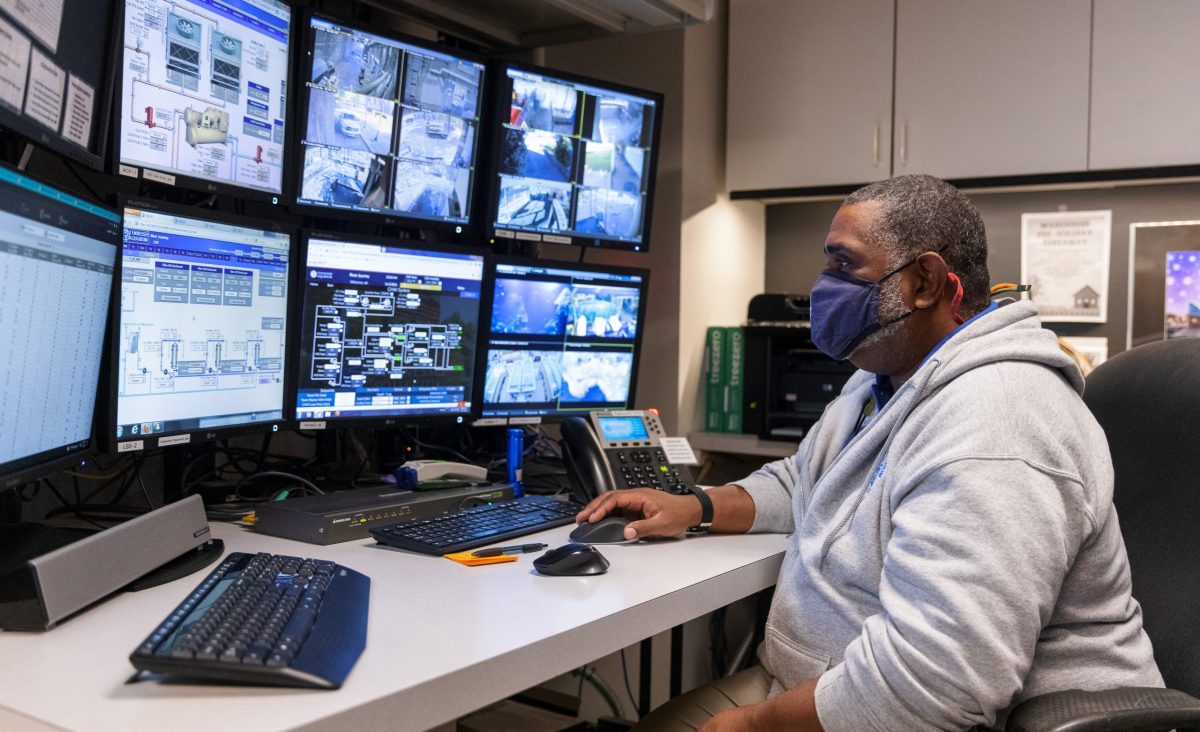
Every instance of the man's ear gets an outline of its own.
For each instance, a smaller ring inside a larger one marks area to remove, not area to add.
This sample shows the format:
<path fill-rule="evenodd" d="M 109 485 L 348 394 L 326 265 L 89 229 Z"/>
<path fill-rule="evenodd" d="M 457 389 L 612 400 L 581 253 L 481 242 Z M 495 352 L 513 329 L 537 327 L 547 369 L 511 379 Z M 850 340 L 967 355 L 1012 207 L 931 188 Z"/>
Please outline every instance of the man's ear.
<path fill-rule="evenodd" d="M 914 269 L 918 275 L 912 297 L 912 306 L 917 309 L 926 309 L 936 306 L 942 297 L 948 281 L 948 267 L 940 255 L 935 252 L 930 251 L 922 253 L 917 259 Z"/>

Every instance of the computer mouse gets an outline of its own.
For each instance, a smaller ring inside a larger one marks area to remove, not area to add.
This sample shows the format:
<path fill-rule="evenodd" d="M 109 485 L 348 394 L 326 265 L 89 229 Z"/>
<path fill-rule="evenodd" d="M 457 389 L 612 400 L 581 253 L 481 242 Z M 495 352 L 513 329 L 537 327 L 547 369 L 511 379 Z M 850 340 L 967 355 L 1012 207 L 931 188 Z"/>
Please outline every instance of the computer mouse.
<path fill-rule="evenodd" d="M 576 576 L 597 575 L 606 573 L 610 565 L 607 559 L 593 546 L 581 543 L 573 542 L 548 551 L 533 561 L 535 569 L 541 574 L 549 576 Z"/>
<path fill-rule="evenodd" d="M 579 525 L 570 533 L 569 537 L 572 541 L 593 544 L 606 544 L 625 543 L 631 541 L 624 536 L 624 529 L 632 520 L 617 516 L 607 516 L 594 523 L 585 522 Z"/>

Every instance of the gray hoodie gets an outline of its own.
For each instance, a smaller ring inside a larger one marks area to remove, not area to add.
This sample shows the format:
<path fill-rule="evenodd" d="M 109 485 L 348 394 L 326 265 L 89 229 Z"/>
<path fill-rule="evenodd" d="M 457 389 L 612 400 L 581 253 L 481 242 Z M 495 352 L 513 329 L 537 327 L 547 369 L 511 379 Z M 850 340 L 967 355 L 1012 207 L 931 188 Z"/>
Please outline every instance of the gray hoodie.
<path fill-rule="evenodd" d="M 977 317 L 951 336 L 855 435 L 854 429 L 876 382 L 872 374 L 857 372 L 809 433 L 795 456 L 769 464 L 740 483 L 756 502 L 755 532 L 792 532 L 759 656 L 776 681 L 773 694 L 817 676 L 816 709 L 826 730 L 916 730 L 1001 725 L 1013 704 L 1040 693 L 1071 688 L 1092 690 L 1122 686 L 1163 686 L 1137 602 L 1131 597 L 1129 565 L 1112 500 L 1113 475 L 1105 436 L 1081 400 L 1082 377 L 1028 302 L 1014 302 Z"/>

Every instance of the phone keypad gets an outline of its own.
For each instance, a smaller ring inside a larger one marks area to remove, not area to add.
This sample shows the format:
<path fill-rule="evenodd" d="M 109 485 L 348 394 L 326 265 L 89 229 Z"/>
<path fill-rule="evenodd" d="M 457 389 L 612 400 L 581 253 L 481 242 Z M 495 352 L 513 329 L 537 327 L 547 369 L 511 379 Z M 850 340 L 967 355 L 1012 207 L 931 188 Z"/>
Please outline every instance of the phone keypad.
<path fill-rule="evenodd" d="M 676 467 L 668 463 L 664 451 L 658 447 L 650 449 L 624 450 L 609 451 L 616 456 L 616 464 L 620 477 L 621 487 L 649 487 L 674 493 L 687 492 L 691 482 L 690 472 L 684 467 Z"/>

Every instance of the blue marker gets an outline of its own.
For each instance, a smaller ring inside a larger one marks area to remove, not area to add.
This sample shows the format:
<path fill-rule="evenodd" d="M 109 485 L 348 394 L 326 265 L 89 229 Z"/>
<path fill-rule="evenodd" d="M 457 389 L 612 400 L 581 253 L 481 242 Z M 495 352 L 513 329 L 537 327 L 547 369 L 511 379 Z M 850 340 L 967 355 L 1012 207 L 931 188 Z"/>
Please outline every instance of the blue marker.
<path fill-rule="evenodd" d="M 507 428 L 507 482 L 512 485 L 514 492 L 514 497 L 520 497 L 524 495 L 522 484 L 522 463 L 524 430 L 520 428 Z"/>

